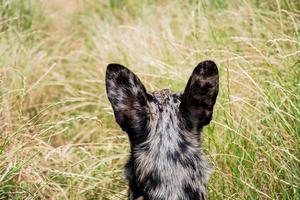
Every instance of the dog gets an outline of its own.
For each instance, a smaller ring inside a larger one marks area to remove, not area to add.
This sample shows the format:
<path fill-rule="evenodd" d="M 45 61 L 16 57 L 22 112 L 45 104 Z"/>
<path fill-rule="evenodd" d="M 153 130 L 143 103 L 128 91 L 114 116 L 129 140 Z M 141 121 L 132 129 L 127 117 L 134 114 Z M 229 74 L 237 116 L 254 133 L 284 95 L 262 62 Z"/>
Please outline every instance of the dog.
<path fill-rule="evenodd" d="M 184 90 L 181 94 L 176 94 L 167 89 L 150 93 L 146 89 L 138 77 L 131 71 L 125 67 L 119 64 L 108 64 L 105 79 L 107 95 L 112 107 L 116 121 L 119 125 L 128 135 L 131 151 L 129 159 L 125 167 L 125 174 L 129 185 L 128 194 L 128 200 L 202 200 L 207 199 L 207 186 L 211 170 L 209 163 L 207 162 L 201 149 L 201 135 L 203 127 L 209 124 L 212 118 L 213 110 L 218 93 L 219 85 L 219 78 L 217 65 L 212 61 L 208 60 L 200 63 L 196 66 L 191 75 Z"/>

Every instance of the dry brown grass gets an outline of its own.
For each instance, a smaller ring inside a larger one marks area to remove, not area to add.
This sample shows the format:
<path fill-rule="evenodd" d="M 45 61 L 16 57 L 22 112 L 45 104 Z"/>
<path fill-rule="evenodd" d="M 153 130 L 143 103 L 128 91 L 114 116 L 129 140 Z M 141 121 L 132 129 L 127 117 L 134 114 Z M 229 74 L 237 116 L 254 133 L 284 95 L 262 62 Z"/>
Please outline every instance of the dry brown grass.
<path fill-rule="evenodd" d="M 299 199 L 300 158 L 299 75 L 300 36 L 299 29 L 300 20 L 299 1 L 268 1 L 264 2 L 240 1 L 160 1 L 113 1 L 49 1 L 45 3 L 16 0 L 1 2 L 0 39 L 0 199 L 126 199 L 126 183 L 123 177 L 123 166 L 128 155 L 128 144 L 127 137 L 116 124 L 104 89 L 104 72 L 108 63 L 119 62 L 129 67 L 139 75 L 150 91 L 167 87 L 178 92 L 182 90 L 193 67 L 203 59 L 213 59 L 219 64 L 221 79 L 221 89 L 212 124 L 203 131 L 203 147 L 215 169 L 209 187 L 211 199 Z"/>

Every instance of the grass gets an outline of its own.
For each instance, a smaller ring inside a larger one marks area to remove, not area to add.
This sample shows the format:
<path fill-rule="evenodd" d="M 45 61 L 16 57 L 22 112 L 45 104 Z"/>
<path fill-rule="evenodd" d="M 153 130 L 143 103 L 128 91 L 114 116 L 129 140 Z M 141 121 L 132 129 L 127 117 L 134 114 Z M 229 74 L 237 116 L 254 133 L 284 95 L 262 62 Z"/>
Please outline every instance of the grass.
<path fill-rule="evenodd" d="M 213 59 L 218 63 L 220 71 L 220 92 L 212 123 L 204 129 L 203 148 L 214 169 L 209 185 L 210 199 L 300 199 L 300 185 L 300 2 L 296 0 L 258 1 L 219 0 L 209 1 L 160 1 L 156 0 L 128 1 L 80 0 L 74 1 L 0 0 L 0 199 L 126 199 L 126 184 L 123 174 L 123 167 L 129 152 L 127 137 L 116 124 L 105 92 L 104 75 L 107 63 L 118 62 L 129 67 L 139 75 L 150 91 L 168 87 L 177 92 L 182 91 L 193 68 L 199 62 L 206 59 Z"/>

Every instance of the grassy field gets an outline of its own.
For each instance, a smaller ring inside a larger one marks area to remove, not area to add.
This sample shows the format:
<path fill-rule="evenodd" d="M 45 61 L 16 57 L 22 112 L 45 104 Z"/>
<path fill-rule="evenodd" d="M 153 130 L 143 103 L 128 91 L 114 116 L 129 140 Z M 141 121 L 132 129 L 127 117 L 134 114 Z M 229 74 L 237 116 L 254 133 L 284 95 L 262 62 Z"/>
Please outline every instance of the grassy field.
<path fill-rule="evenodd" d="M 269 0 L 263 1 L 229 0 L 197 1 L 161 0 L 122 1 L 114 0 L 51 0 L 45 1 L 31 0 L 0 0 L 0 199 L 126 199 L 126 184 L 123 173 L 123 167 L 128 156 L 129 149 L 127 137 L 116 124 L 105 92 L 104 75 L 107 63 L 118 62 L 132 69 L 142 79 L 149 91 L 170 88 L 178 93 L 182 91 L 193 68 L 202 60 L 211 59 L 218 63 L 220 71 L 220 92 L 212 123 L 204 129 L 203 148 L 214 170 L 209 186 L 210 199 L 300 199 L 300 0 Z"/>

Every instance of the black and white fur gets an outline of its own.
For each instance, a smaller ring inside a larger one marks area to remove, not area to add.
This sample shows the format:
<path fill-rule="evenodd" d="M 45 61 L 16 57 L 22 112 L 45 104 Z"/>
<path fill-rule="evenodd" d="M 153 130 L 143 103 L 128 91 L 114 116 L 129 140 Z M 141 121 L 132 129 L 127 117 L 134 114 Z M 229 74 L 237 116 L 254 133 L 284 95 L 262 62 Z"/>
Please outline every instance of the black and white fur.
<path fill-rule="evenodd" d="M 131 147 L 131 152 L 130 157 L 126 165 L 126 175 L 129 185 L 129 190 L 128 194 L 129 200 L 202 200 L 207 199 L 207 194 L 206 190 L 211 170 L 208 162 L 207 162 L 201 149 L 201 134 L 203 126 L 207 125 L 211 120 L 214 106 L 218 92 L 219 85 L 218 70 L 216 64 L 212 61 L 205 61 L 198 64 L 191 76 L 183 93 L 181 94 L 173 94 L 170 90 L 166 89 L 156 92 L 148 93 L 138 77 L 132 72 L 123 66 L 118 64 L 109 64 L 106 73 L 106 88 L 108 97 L 113 109 L 116 120 L 122 129 L 128 134 Z"/>

